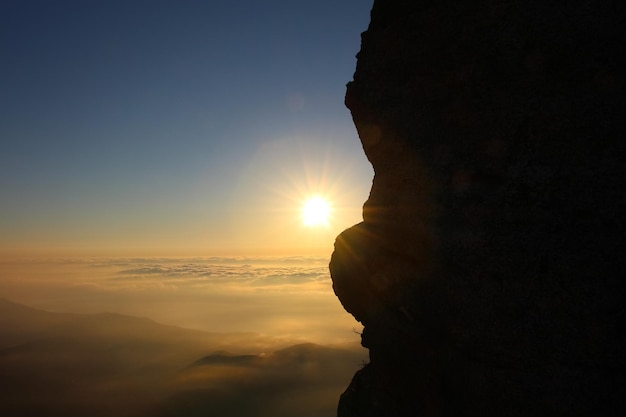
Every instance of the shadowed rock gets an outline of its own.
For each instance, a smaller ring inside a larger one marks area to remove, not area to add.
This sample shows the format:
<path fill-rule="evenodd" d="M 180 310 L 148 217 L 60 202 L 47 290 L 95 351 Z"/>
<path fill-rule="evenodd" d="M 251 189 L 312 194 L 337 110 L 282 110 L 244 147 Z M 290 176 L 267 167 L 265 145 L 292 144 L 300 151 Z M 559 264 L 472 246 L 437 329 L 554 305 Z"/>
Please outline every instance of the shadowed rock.
<path fill-rule="evenodd" d="M 541 1 L 440 1 L 376 0 L 368 29 L 363 35 L 354 80 L 348 84 L 346 99 L 366 155 L 375 170 L 371 193 L 363 208 L 363 222 L 343 232 L 337 239 L 330 266 L 334 289 L 345 309 L 364 324 L 363 345 L 370 349 L 370 363 L 358 373 L 340 401 L 339 416 L 344 416 L 573 415 L 623 415 L 625 406 L 618 389 L 626 384 L 620 333 L 623 329 L 624 224 L 626 209 L 624 60 L 626 8 L 621 3 L 573 1 L 558 5 Z"/>

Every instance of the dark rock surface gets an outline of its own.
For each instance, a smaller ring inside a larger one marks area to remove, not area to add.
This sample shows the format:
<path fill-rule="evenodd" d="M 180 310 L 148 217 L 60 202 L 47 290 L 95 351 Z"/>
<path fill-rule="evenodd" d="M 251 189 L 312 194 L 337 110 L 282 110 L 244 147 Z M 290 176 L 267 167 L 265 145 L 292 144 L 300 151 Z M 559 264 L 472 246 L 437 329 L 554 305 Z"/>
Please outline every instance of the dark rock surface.
<path fill-rule="evenodd" d="M 370 363 L 357 373 L 339 403 L 339 416 L 626 416 L 624 389 L 626 385 L 623 348 L 624 312 L 626 180 L 625 37 L 626 7 L 622 2 L 572 0 L 564 3 L 529 0 L 487 1 L 455 1 L 375 0 L 369 28 L 363 35 L 354 80 L 348 84 L 346 99 L 367 157 L 376 171 L 371 192 L 363 211 L 364 221 L 338 236 L 330 266 L 335 291 L 346 310 L 364 324 L 363 345 L 370 349 Z"/>

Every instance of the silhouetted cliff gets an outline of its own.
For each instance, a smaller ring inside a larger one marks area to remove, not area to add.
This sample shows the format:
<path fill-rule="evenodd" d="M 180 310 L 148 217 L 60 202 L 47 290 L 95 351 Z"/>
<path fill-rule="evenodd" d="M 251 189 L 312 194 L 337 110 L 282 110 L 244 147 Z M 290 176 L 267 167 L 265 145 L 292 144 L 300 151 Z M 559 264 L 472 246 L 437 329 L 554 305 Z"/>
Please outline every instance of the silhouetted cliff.
<path fill-rule="evenodd" d="M 376 171 L 371 192 L 363 211 L 364 221 L 338 236 L 330 266 L 335 292 L 346 309 L 365 325 L 362 342 L 370 351 L 370 363 L 357 373 L 339 403 L 339 416 L 611 416 L 626 415 L 623 389 L 626 385 L 621 336 L 624 327 L 623 286 L 626 254 L 624 242 L 626 205 L 624 64 L 626 8 L 622 2 L 573 0 L 559 3 L 540 0 L 474 1 L 375 0 L 369 28 L 363 35 L 354 80 L 348 84 L 346 98 L 367 157 Z"/>

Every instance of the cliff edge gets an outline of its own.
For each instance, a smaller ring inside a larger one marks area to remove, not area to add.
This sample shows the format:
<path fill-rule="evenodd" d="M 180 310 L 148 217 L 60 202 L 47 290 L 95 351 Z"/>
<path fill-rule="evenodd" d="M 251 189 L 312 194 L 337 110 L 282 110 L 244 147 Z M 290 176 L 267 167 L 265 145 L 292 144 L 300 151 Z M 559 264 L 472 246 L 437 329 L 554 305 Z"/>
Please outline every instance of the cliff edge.
<path fill-rule="evenodd" d="M 347 86 L 346 103 L 375 174 L 370 195 L 363 208 L 363 222 L 338 235 L 330 265 L 334 290 L 345 309 L 365 325 L 361 343 L 370 350 L 370 363 L 358 372 L 340 400 L 338 416 L 626 416 L 626 403 L 621 392 L 626 383 L 621 333 L 624 329 L 623 284 L 625 268 L 626 152 L 625 30 L 626 6 L 619 2 L 518 0 L 496 1 L 477 0 L 453 1 L 374 0 L 369 29 L 363 33 L 354 80 Z"/>

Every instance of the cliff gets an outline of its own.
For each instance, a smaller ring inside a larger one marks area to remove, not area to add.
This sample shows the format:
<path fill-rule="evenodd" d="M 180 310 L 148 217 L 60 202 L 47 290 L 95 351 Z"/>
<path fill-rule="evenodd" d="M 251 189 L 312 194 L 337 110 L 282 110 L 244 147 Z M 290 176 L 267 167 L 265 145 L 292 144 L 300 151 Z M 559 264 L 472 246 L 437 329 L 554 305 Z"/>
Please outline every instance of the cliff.
<path fill-rule="evenodd" d="M 370 363 L 358 372 L 340 400 L 338 416 L 609 416 L 626 415 L 625 401 L 621 391 L 626 384 L 620 333 L 624 330 L 623 284 L 626 255 L 624 241 L 626 204 L 624 63 L 626 7 L 622 3 L 575 0 L 558 4 L 540 0 L 458 1 L 375 0 L 368 30 L 364 32 L 353 81 L 348 84 L 346 99 L 365 152 L 375 171 L 370 195 L 363 208 L 363 222 L 343 232 L 336 241 L 330 267 L 334 290 L 345 309 L 365 325 L 361 343 L 370 350 Z"/>

